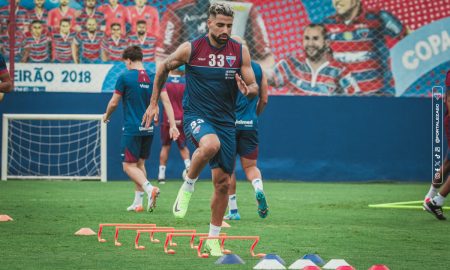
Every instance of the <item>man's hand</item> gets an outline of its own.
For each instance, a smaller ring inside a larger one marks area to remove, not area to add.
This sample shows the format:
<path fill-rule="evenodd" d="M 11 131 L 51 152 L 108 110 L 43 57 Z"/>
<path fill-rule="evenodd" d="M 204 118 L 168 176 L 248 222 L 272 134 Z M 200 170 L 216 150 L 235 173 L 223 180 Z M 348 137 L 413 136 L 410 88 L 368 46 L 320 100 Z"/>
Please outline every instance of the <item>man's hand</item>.
<path fill-rule="evenodd" d="M 106 113 L 104 113 L 102 119 L 103 122 L 105 123 L 109 123 L 110 121 L 109 117 L 110 118 Z"/>
<path fill-rule="evenodd" d="M 151 126 L 152 122 L 152 120 L 155 124 L 156 127 L 158 125 L 159 117 L 159 108 L 157 104 L 155 104 L 151 103 L 148 107 L 146 111 L 143 116 L 141 124 L 143 126 L 146 128 L 148 128 Z"/>
<path fill-rule="evenodd" d="M 169 132 L 170 137 L 173 141 L 177 140 L 180 134 L 180 133 L 176 126 L 172 126 L 174 127 L 170 127 Z"/>
<path fill-rule="evenodd" d="M 236 73 L 235 76 L 235 80 L 236 78 L 237 85 L 239 89 L 244 96 L 247 96 L 249 92 L 249 89 L 247 85 L 243 79 L 242 79 L 240 75 Z"/>

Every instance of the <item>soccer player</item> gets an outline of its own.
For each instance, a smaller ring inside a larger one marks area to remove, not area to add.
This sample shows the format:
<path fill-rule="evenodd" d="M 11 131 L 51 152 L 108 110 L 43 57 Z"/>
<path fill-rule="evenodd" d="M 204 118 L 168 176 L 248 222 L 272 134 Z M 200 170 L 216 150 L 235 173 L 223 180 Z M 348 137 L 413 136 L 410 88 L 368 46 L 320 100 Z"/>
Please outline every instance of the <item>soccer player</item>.
<path fill-rule="evenodd" d="M 8 71 L 5 60 L 2 54 L 0 52 L 0 98 L 0 102 L 2 101 L 4 97 L 4 93 L 7 93 L 12 91 L 13 90 L 13 86 L 9 71 Z"/>
<path fill-rule="evenodd" d="M 73 63 L 72 50 L 72 44 L 77 33 L 71 31 L 71 21 L 67 18 L 63 18 L 60 23 L 59 32 L 52 32 L 52 61 L 55 63 Z"/>
<path fill-rule="evenodd" d="M 437 219 L 442 220 L 447 220 L 443 214 L 442 206 L 444 205 L 445 199 L 450 192 L 450 180 L 448 180 L 450 168 L 450 148 L 449 148 L 442 167 L 440 173 L 441 174 L 436 174 L 434 179 L 427 194 L 423 205 L 424 209 L 434 215 Z M 450 147 L 450 116 L 449 112 L 450 104 L 450 71 L 447 71 L 445 83 L 446 85 L 445 101 L 446 107 L 446 112 L 444 118 L 444 126 L 446 134 L 447 143 Z M 446 183 L 441 183 L 443 178 Z"/>
<path fill-rule="evenodd" d="M 109 4 L 107 4 L 100 6 L 98 10 L 104 15 L 105 22 L 106 26 L 105 32 L 106 36 L 112 35 L 111 34 L 111 24 L 114 23 L 118 23 L 120 24 L 122 29 L 121 32 L 126 34 L 126 30 L 125 26 L 127 21 L 129 21 L 128 18 L 128 12 L 126 8 L 122 5 L 118 3 L 118 0 L 109 0 Z"/>
<path fill-rule="evenodd" d="M 14 31 L 15 38 L 14 51 L 14 60 L 16 63 L 24 61 L 23 60 L 24 49 L 26 44 L 26 39 L 25 34 L 20 31 Z M 9 61 L 10 55 L 10 40 L 8 31 L 9 25 L 9 20 L 5 22 L 7 23 L 2 23 L 2 26 L 6 24 L 8 26 L 4 27 L 1 27 L 3 31 L 0 35 L 0 51 L 4 56 L 5 59 Z"/>
<path fill-rule="evenodd" d="M 140 20 L 136 22 L 136 26 L 137 32 L 136 34 L 129 35 L 129 39 L 130 45 L 137 45 L 141 47 L 143 51 L 144 57 L 144 62 L 154 62 L 155 60 L 155 44 L 157 40 L 155 36 L 147 33 L 147 24 L 144 20 Z"/>
<path fill-rule="evenodd" d="M 269 210 L 265 194 L 263 188 L 262 174 L 257 166 L 258 148 L 258 128 L 257 130 L 258 117 L 264 109 L 268 101 L 268 84 L 261 67 L 262 66 L 252 60 L 251 65 L 255 75 L 256 81 L 259 87 L 259 96 L 249 99 L 240 93 L 238 95 L 236 109 L 236 139 L 237 153 L 240 157 L 242 167 L 244 171 L 248 181 L 250 181 L 254 189 L 258 207 L 257 212 L 261 218 L 265 218 L 268 214 Z M 238 211 L 236 189 L 236 177 L 234 172 L 231 177 L 228 202 L 229 214 L 223 219 L 232 220 L 240 220 L 240 215 Z"/>
<path fill-rule="evenodd" d="M 28 32 L 25 34 L 26 40 L 25 48 L 23 57 L 22 62 L 39 63 L 50 62 L 50 51 L 51 39 L 48 35 L 48 32 L 44 33 L 44 27 L 40 21 L 33 21 L 30 26 L 31 32 Z"/>
<path fill-rule="evenodd" d="M 330 46 L 333 52 L 333 57 L 338 61 L 344 64 L 350 70 L 357 81 L 362 94 L 391 95 L 395 94 L 395 90 L 393 86 L 393 80 L 389 65 L 389 51 L 386 44 L 385 38 L 389 38 L 395 41 L 403 38 L 406 34 L 406 29 L 397 18 L 385 11 L 373 11 L 365 10 L 362 5 L 360 0 L 333 0 L 333 5 L 336 10 L 336 15 L 327 18 L 325 22 L 331 42 Z"/>
<path fill-rule="evenodd" d="M 72 52 L 73 58 L 75 63 L 101 63 L 100 54 L 101 56 L 101 46 L 104 36 L 102 31 L 98 31 L 97 23 L 94 18 L 89 18 L 86 22 L 86 30 L 83 30 L 77 34 L 72 44 Z"/>
<path fill-rule="evenodd" d="M 161 26 L 156 52 L 157 52 L 157 59 L 163 59 L 175 50 L 183 42 L 195 39 L 207 33 L 207 29 L 205 21 L 208 15 L 208 10 L 211 0 L 193 0 L 191 1 L 181 1 L 168 5 L 162 17 Z M 266 68 L 272 67 L 275 62 L 270 46 L 270 42 L 263 19 L 256 9 L 255 5 L 247 1 L 235 1 L 251 5 L 250 10 L 248 15 L 236 16 L 234 23 L 237 23 L 239 29 L 243 28 L 243 34 L 235 33 L 243 37 L 247 41 L 251 57 Z M 236 11 L 240 11 L 238 7 Z"/>
<path fill-rule="evenodd" d="M 137 30 L 137 21 L 145 21 L 147 26 L 147 34 L 155 36 L 158 36 L 159 32 L 159 17 L 158 10 L 150 5 L 146 5 L 147 0 L 135 0 L 135 6 L 128 6 L 128 21 L 132 27 L 132 31 L 134 34 Z"/>
<path fill-rule="evenodd" d="M 96 19 L 96 20 L 100 26 L 100 30 L 103 31 L 105 30 L 105 21 L 104 16 L 101 12 L 97 10 L 96 6 L 97 4 L 97 0 L 85 0 L 84 3 L 85 7 L 81 10 L 81 13 L 77 16 L 76 21 L 76 27 L 75 27 L 77 32 L 81 31 L 85 26 L 88 18 L 92 18 Z"/>
<path fill-rule="evenodd" d="M 286 59 L 282 59 L 272 70 L 266 70 L 269 84 L 276 87 L 280 87 L 285 86 L 288 90 L 288 94 L 297 95 L 321 95 L 352 94 L 360 92 L 358 85 L 347 68 L 342 64 L 333 59 L 331 55 L 325 27 L 319 23 L 306 26 L 303 37 L 303 44 L 306 57 L 296 57 L 292 55 Z"/>
<path fill-rule="evenodd" d="M 51 31 L 58 31 L 59 25 L 61 19 L 66 18 L 70 19 L 71 23 L 71 28 L 75 29 L 74 28 L 76 24 L 75 23 L 75 18 L 77 14 L 76 10 L 72 8 L 69 7 L 70 0 L 60 0 L 60 6 L 49 11 L 48 16 L 48 25 Z"/>
<path fill-rule="evenodd" d="M 112 32 L 111 36 L 105 38 L 102 43 L 102 54 L 101 54 L 103 62 L 112 61 L 121 61 L 122 58 L 121 55 L 124 49 L 128 47 L 129 41 L 126 37 L 123 37 L 121 31 L 121 27 L 119 23 L 113 23 L 111 26 L 111 32 Z"/>
<path fill-rule="evenodd" d="M 19 5 L 20 4 L 20 0 L 15 0 L 15 21 L 16 31 L 21 31 L 22 33 L 29 32 L 28 27 L 30 22 L 27 9 L 24 8 Z M 9 21 L 10 9 L 11 9 L 10 4 L 7 5 L 0 8 L 0 21 L 5 24 Z"/>
<path fill-rule="evenodd" d="M 147 211 L 153 211 L 156 205 L 156 200 L 159 195 L 159 188 L 152 186 L 148 180 L 145 165 L 145 161 L 149 156 L 153 135 L 153 126 L 142 127 L 140 115 L 143 115 L 150 101 L 154 80 L 154 73 L 149 76 L 142 64 L 143 55 L 140 46 L 129 46 L 123 53 L 123 57 L 127 70 L 119 76 L 116 85 L 114 94 L 109 102 L 105 113 L 102 118 L 105 123 L 109 122 L 111 115 L 117 107 L 121 99 L 123 100 L 124 125 L 123 127 L 122 146 L 123 170 L 131 179 L 135 184 L 135 198 L 131 206 L 126 209 L 129 211 L 142 211 L 144 191 L 148 195 Z M 171 105 L 169 100 L 162 97 L 162 101 L 168 115 L 170 123 L 170 128 L 169 133 L 171 138 L 177 139 L 179 133 L 176 126 Z"/>
<path fill-rule="evenodd" d="M 48 11 L 44 6 L 45 0 L 34 0 L 34 9 L 28 11 L 28 16 L 29 22 L 31 22 L 35 20 L 37 20 L 41 21 L 44 28 L 44 31 L 49 31 L 47 23 L 48 19 Z"/>
<path fill-rule="evenodd" d="M 228 190 L 231 175 L 233 171 L 236 148 L 235 141 L 235 103 L 238 90 L 250 98 L 258 94 L 258 89 L 250 62 L 250 56 L 248 48 L 230 38 L 234 12 L 229 5 L 216 2 L 209 7 L 207 24 L 209 33 L 193 41 L 183 43 L 167 58 L 158 64 L 155 79 L 154 89 L 151 102 L 143 118 L 144 126 L 149 126 L 154 116 L 158 114 L 157 100 L 169 72 L 186 63 L 186 90 L 183 102 L 184 116 L 183 123 L 185 133 L 198 147 L 192 156 L 191 165 L 188 171 L 183 173 L 184 182 L 179 191 L 173 207 L 173 213 L 176 218 L 183 218 L 187 211 L 189 202 L 194 190 L 195 183 L 201 171 L 209 161 L 212 172 L 212 179 L 214 187 L 214 191 L 211 203 L 211 216 L 209 236 L 219 236 L 224 214 L 227 206 Z M 222 256 L 219 240 L 207 240 L 205 246 L 212 256 Z"/>
<path fill-rule="evenodd" d="M 185 69 L 184 65 L 176 69 L 171 71 L 164 88 L 162 90 L 161 95 L 167 95 L 170 100 L 175 115 L 175 119 L 180 135 L 177 141 L 178 148 L 185 165 L 185 169 L 188 170 L 190 165 L 190 155 L 189 150 L 186 144 L 185 135 L 183 128 L 183 113 L 182 102 L 186 84 L 184 73 Z M 162 146 L 160 153 L 160 163 L 158 177 L 158 181 L 161 185 L 165 183 L 166 167 L 171 146 L 171 142 L 169 134 L 169 122 L 166 114 L 164 111 L 160 134 Z"/>

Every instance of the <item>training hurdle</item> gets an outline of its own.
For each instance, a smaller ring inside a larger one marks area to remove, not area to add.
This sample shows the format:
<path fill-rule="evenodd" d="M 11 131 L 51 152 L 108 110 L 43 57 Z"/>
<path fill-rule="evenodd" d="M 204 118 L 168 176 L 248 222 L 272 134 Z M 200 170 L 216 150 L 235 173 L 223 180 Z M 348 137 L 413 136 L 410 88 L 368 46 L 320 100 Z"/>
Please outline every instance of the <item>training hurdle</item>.
<path fill-rule="evenodd" d="M 115 245 L 117 246 L 121 246 L 122 244 L 118 241 L 119 233 L 120 230 L 131 230 L 135 231 L 149 229 L 153 229 L 168 230 L 172 230 L 175 228 L 171 227 L 164 227 L 146 226 L 118 226 L 117 228 L 116 226 L 115 241 Z"/>
<path fill-rule="evenodd" d="M 254 254 L 254 250 L 259 241 L 259 236 L 208 236 L 206 237 L 200 237 L 199 240 L 199 244 L 197 248 L 197 253 L 198 257 L 203 258 L 208 258 L 210 254 L 206 253 L 202 253 L 201 250 L 204 241 L 210 239 L 216 239 L 221 240 L 221 249 L 224 254 L 231 254 L 231 251 L 229 250 L 224 249 L 224 246 L 225 240 L 252 240 L 254 241 L 250 248 L 250 252 L 252 256 L 253 257 L 257 257 L 261 258 L 265 256 L 267 254 L 261 253 Z"/>
<path fill-rule="evenodd" d="M 176 246 L 178 245 L 171 240 L 175 237 L 189 237 L 191 238 L 189 244 L 191 249 L 195 249 L 199 246 L 195 246 L 194 242 L 196 237 L 206 237 L 210 234 L 206 233 L 197 233 L 193 232 L 195 233 L 168 233 L 166 234 L 166 238 L 164 246 L 164 252 L 167 254 L 176 254 L 175 250 L 171 249 L 168 249 L 168 246 Z M 220 236 L 225 236 L 228 234 L 224 233 L 220 233 Z"/>
<path fill-rule="evenodd" d="M 149 233 L 150 235 L 150 241 L 153 243 L 160 243 L 160 239 L 154 239 L 154 234 L 159 232 L 168 233 L 188 233 L 195 234 L 197 230 L 193 229 L 184 229 L 166 228 L 156 227 L 154 228 L 145 229 L 137 230 L 136 232 L 135 245 L 135 249 L 139 249 L 140 250 L 145 249 L 145 246 L 139 245 L 139 240 L 142 233 Z M 173 246 L 175 246 L 178 244 L 174 243 L 169 243 Z"/>
<path fill-rule="evenodd" d="M 104 224 L 99 224 L 99 228 L 97 236 L 98 236 L 98 241 L 104 243 L 102 242 L 107 242 L 107 240 L 102 238 L 101 236 L 103 231 L 103 227 L 126 227 L 124 226 L 131 227 L 141 227 L 145 228 L 156 227 L 156 224 L 141 224 L 123 223 L 102 223 Z M 116 240 L 116 237 L 115 238 Z"/>

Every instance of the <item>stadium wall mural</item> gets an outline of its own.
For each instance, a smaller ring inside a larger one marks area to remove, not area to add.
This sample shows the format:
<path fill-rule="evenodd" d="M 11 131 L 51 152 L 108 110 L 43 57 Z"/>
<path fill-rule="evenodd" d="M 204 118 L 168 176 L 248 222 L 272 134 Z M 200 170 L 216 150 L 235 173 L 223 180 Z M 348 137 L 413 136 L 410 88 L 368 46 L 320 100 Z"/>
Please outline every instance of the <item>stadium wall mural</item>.
<path fill-rule="evenodd" d="M 248 1 L 229 1 L 236 12 L 233 34 L 242 37 L 251 51 L 252 58 L 262 65 L 271 85 L 270 95 L 308 95 L 381 96 L 430 97 L 432 86 L 443 85 L 444 72 L 450 68 L 449 46 L 450 4 L 447 0 L 428 1 L 424 0 L 303 0 L 252 0 Z M 113 83 L 124 68 L 117 58 L 117 43 L 111 42 L 110 24 L 123 14 L 121 42 L 128 44 L 142 40 L 148 54 L 147 69 L 154 70 L 154 61 L 164 58 L 183 42 L 199 36 L 206 32 L 206 11 L 211 0 L 184 1 L 162 0 L 140 1 L 153 7 L 144 12 L 142 19 L 147 20 L 146 31 L 139 35 L 137 26 L 140 14 L 133 11 L 137 2 L 124 0 L 119 2 L 123 7 L 123 13 L 118 15 L 107 11 L 109 0 L 95 0 L 95 10 L 103 12 L 105 18 L 96 18 L 97 43 L 91 47 L 83 46 L 87 41 L 84 34 L 88 30 L 83 19 L 85 1 L 66 1 L 46 0 L 42 6 L 50 12 L 67 2 L 73 11 L 69 17 L 71 24 L 69 36 L 77 43 L 80 59 L 72 59 L 71 44 L 66 44 L 66 58 L 57 53 L 64 50 L 60 29 L 61 17 L 50 15 L 41 24 L 43 29 L 38 35 L 31 30 L 36 1 L 21 0 L 16 11 L 15 41 L 13 45 L 15 66 L 14 73 L 16 91 L 107 92 L 114 91 Z M 1 51 L 8 59 L 11 43 L 7 31 L 9 15 L 8 1 L 2 0 L 0 4 L 1 38 Z M 305 47 L 305 40 L 316 36 L 322 37 L 324 42 Z M 313 68 L 311 63 L 323 59 L 319 68 Z M 27 49 L 29 57 L 23 57 Z"/>

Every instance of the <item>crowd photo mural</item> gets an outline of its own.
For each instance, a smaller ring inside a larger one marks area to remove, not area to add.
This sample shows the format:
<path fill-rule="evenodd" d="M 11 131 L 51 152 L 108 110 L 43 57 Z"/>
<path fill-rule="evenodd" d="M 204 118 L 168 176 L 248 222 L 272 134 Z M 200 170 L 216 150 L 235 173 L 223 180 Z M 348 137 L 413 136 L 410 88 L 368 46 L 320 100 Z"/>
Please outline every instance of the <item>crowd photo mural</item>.
<path fill-rule="evenodd" d="M 446 0 L 279 0 L 243 0 L 239 1 L 227 1 L 235 11 L 232 35 L 239 37 L 249 48 L 252 59 L 261 64 L 270 86 L 269 95 L 284 95 L 428 97 L 432 95 L 432 87 L 443 85 L 446 70 L 450 69 L 450 37 L 448 32 L 450 23 L 450 2 Z M 0 0 L 0 50 L 13 69 L 16 91 L 112 92 L 117 77 L 126 68 L 121 61 L 121 53 L 128 45 L 139 45 L 143 48 L 145 65 L 150 70 L 155 70 L 155 62 L 165 58 L 182 43 L 204 35 L 207 31 L 207 9 L 213 0 L 14 0 L 15 12 L 11 14 L 11 1 Z"/>

